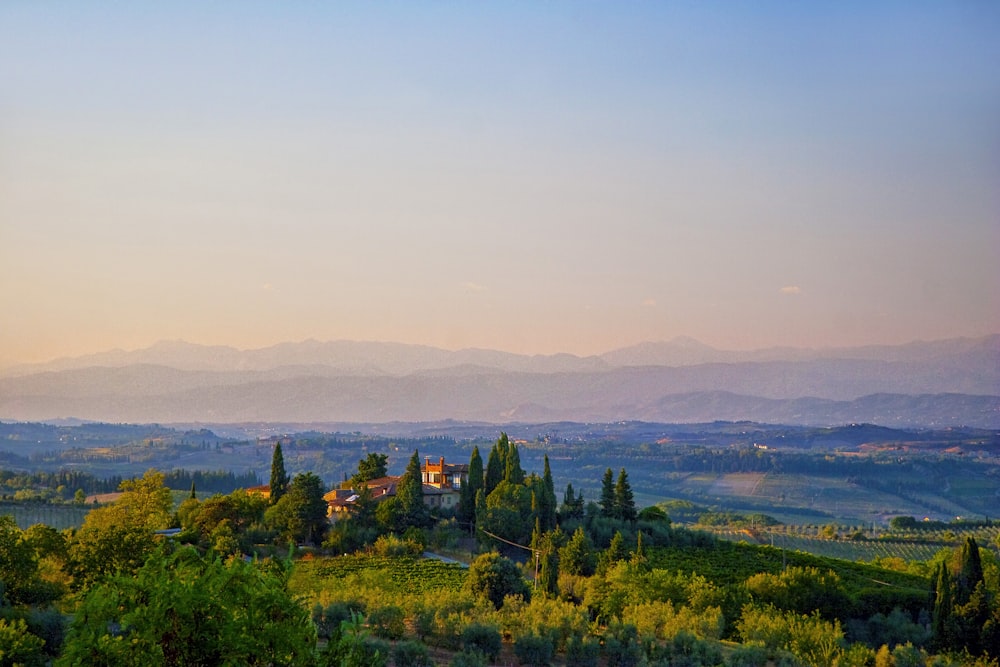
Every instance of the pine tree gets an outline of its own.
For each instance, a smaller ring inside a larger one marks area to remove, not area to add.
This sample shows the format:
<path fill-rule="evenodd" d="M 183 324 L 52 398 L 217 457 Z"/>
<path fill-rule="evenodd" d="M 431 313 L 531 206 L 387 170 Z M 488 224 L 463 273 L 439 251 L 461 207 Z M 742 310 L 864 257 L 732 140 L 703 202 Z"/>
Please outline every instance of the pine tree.
<path fill-rule="evenodd" d="M 610 467 L 608 467 L 603 477 L 602 482 L 601 494 L 599 504 L 601 508 L 601 515 L 605 517 L 613 517 L 615 509 L 615 490 L 613 473 Z"/>
<path fill-rule="evenodd" d="M 190 494 L 189 498 L 192 499 L 196 500 L 197 498 L 196 492 L 195 483 L 196 482 L 192 481 Z"/>
<path fill-rule="evenodd" d="M 620 471 L 614 490 L 613 513 L 615 517 L 624 521 L 635 522 L 637 518 L 637 514 L 634 500 L 634 496 L 628 481 L 626 470 L 623 467 Z"/>
<path fill-rule="evenodd" d="M 284 494 L 288 491 L 289 479 L 285 469 L 281 445 L 280 442 L 276 444 L 272 459 L 270 482 L 270 503 L 273 505 L 277 503 Z"/>

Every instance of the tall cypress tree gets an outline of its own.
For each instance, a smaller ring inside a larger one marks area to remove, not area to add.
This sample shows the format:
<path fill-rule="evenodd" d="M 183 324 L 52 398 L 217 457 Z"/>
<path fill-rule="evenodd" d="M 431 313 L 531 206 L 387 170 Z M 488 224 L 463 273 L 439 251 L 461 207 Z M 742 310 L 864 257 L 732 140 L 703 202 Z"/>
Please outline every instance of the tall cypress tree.
<path fill-rule="evenodd" d="M 511 444 L 508 449 L 506 460 L 506 464 L 504 480 L 512 484 L 519 485 L 524 483 L 525 473 L 521 466 L 519 454 L 516 444 Z"/>
<path fill-rule="evenodd" d="M 548 455 L 544 455 L 543 484 L 543 495 L 540 501 L 540 510 L 542 518 L 543 529 L 547 531 L 552 531 L 556 527 L 557 501 Z"/>
<path fill-rule="evenodd" d="M 477 446 L 473 450 L 470 458 L 468 476 L 460 491 L 460 498 L 458 512 L 459 521 L 470 526 L 470 531 L 475 521 L 475 500 L 477 492 L 483 488 L 484 480 L 484 472 L 482 459 Z"/>
<path fill-rule="evenodd" d="M 499 450 L 499 446 L 495 444 L 491 450 L 487 462 L 484 479 L 484 492 L 488 496 L 504 478 L 505 470 L 505 461 Z"/>
<path fill-rule="evenodd" d="M 282 449 L 279 441 L 276 445 L 273 453 L 270 480 L 270 504 L 275 504 L 288 491 L 289 479 L 284 465 Z"/>

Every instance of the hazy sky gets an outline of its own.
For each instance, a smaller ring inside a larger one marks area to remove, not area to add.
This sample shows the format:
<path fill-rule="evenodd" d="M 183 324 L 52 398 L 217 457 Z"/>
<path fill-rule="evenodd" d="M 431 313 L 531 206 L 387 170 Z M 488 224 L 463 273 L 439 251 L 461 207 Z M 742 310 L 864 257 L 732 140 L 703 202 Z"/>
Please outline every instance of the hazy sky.
<path fill-rule="evenodd" d="M 687 335 L 718 347 L 831 346 L 984 335 L 1000 329 L 1000 2 L 725 2 L 75 3 L 8 0 L 0 4 L 0 363 L 39 360 L 176 339 L 248 348 L 304 338 L 381 340 L 538 353 L 597 353 L 637 342 Z"/>

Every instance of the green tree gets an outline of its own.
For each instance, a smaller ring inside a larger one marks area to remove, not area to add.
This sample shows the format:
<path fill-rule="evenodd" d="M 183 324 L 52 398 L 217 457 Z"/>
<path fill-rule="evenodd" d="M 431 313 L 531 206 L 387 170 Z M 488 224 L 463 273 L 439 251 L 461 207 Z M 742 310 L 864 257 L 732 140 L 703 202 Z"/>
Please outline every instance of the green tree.
<path fill-rule="evenodd" d="M 503 604 L 504 598 L 510 595 L 521 595 L 526 601 L 530 596 L 530 590 L 523 578 L 517 565 L 512 561 L 495 552 L 490 552 L 478 556 L 470 565 L 464 588 L 474 596 L 488 600 L 496 609 L 500 609 Z"/>
<path fill-rule="evenodd" d="M 52 601 L 59 593 L 40 579 L 38 557 L 34 546 L 10 515 L 0 515 L 0 605 L 4 602 L 11 605 L 38 604 Z"/>
<path fill-rule="evenodd" d="M 280 534 L 282 539 L 321 545 L 328 526 L 327 513 L 327 502 L 323 499 L 324 489 L 322 481 L 314 474 L 309 472 L 297 474 L 289 486 L 286 494 L 274 505 L 269 508 L 265 514 L 265 522 Z"/>
<path fill-rule="evenodd" d="M 507 434 L 502 431 L 500 437 L 494 445 L 489 454 L 485 471 L 484 486 L 485 494 L 488 496 L 505 477 L 507 452 L 509 445 Z"/>
<path fill-rule="evenodd" d="M 621 520 L 633 523 L 637 520 L 637 516 L 633 493 L 629 483 L 625 468 L 621 468 L 613 493 L 613 508 L 612 515 Z"/>
<path fill-rule="evenodd" d="M 29 632 L 27 624 L 23 619 L 14 619 L 10 621 L 4 618 L 0 618 L 0 665 L 16 667 L 44 667 L 47 663 L 47 659 L 43 649 L 45 643 L 43 639 Z"/>
<path fill-rule="evenodd" d="M 156 548 L 153 531 L 145 527 L 112 525 L 97 527 L 82 527 L 70 540 L 66 565 L 66 571 L 73 578 L 72 589 L 85 589 L 107 578 L 117 575 L 130 575 L 136 572 Z"/>
<path fill-rule="evenodd" d="M 430 520 L 429 510 L 424 503 L 422 477 L 418 450 L 414 450 L 403 476 L 400 479 L 397 485 L 396 499 L 403 529 L 412 526 L 420 528 L 427 526 Z"/>
<path fill-rule="evenodd" d="M 171 491 L 164 484 L 164 473 L 154 470 L 149 470 L 140 478 L 125 480 L 120 483 L 119 488 L 122 494 L 112 505 L 95 509 L 87 513 L 82 528 L 100 528 L 110 526 L 144 528 L 151 530 L 160 530 L 168 527 L 173 517 L 173 499 Z"/>
<path fill-rule="evenodd" d="M 521 466 L 519 453 L 516 444 L 510 444 L 508 450 L 506 461 L 504 480 L 512 484 L 523 484 L 525 477 L 525 472 Z"/>
<path fill-rule="evenodd" d="M 388 455 L 377 453 L 369 453 L 366 458 L 359 461 L 357 473 L 351 478 L 352 488 L 356 490 L 366 485 L 366 482 L 387 476 L 387 467 Z"/>
<path fill-rule="evenodd" d="M 605 517 L 615 517 L 615 489 L 613 472 L 609 466 L 606 471 L 602 479 L 601 493 L 599 503 L 601 510 L 601 515 Z"/>
<path fill-rule="evenodd" d="M 311 665 L 316 635 L 307 610 L 289 595 L 286 584 L 287 575 L 277 561 L 261 564 L 234 559 L 203 558 L 187 547 L 171 555 L 159 554 L 151 558 L 134 576 L 118 576 L 90 590 L 83 599 L 56 665 L 208 665 L 212 664 L 271 665 Z"/>
<path fill-rule="evenodd" d="M 539 511 L 542 521 L 542 528 L 546 531 L 550 531 L 556 529 L 557 519 L 557 499 L 554 488 L 554 483 L 550 467 L 549 457 L 545 454 L 542 480 L 543 490 L 539 500 Z"/>
<path fill-rule="evenodd" d="M 460 498 L 457 518 L 462 524 L 467 525 L 473 530 L 476 518 L 475 503 L 477 493 L 484 487 L 484 471 L 483 462 L 477 445 L 475 446 L 470 457 L 468 477 L 460 490 Z"/>
<path fill-rule="evenodd" d="M 289 478 L 285 468 L 281 444 L 279 441 L 275 447 L 272 458 L 271 470 L 269 483 L 270 495 L 270 503 L 275 506 L 288 490 Z"/>
<path fill-rule="evenodd" d="M 559 513 L 563 520 L 578 519 L 583 517 L 584 511 L 584 498 L 582 494 L 576 495 L 573 487 L 571 483 L 567 483 L 562 504 L 559 510 Z"/>
<path fill-rule="evenodd" d="M 560 551 L 560 566 L 563 571 L 569 574 L 583 576 L 590 576 L 594 574 L 596 566 L 596 558 L 593 546 L 589 537 L 582 527 L 577 527 L 569 541 Z"/>

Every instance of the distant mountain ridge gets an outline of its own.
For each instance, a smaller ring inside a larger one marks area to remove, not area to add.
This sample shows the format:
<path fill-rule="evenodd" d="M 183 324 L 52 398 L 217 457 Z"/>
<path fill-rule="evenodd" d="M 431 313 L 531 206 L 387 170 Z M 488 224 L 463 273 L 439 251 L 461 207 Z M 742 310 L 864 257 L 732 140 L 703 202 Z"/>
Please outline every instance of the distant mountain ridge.
<path fill-rule="evenodd" d="M 634 419 L 665 422 L 736 420 L 815 425 L 867 422 L 893 426 L 971 426 L 1000 429 L 1000 334 L 981 338 L 826 350 L 776 349 L 742 352 L 718 350 L 689 339 L 642 344 L 587 358 L 567 354 L 530 356 L 478 349 L 450 351 L 415 345 L 345 341 L 286 343 L 253 351 L 166 341 L 138 351 L 116 351 L 12 369 L 0 374 L 0 420 L 45 420 L 71 417 L 116 422 L 175 422 L 306 421 L 377 422 L 452 419 L 497 422 L 550 420 L 609 421 Z"/>

